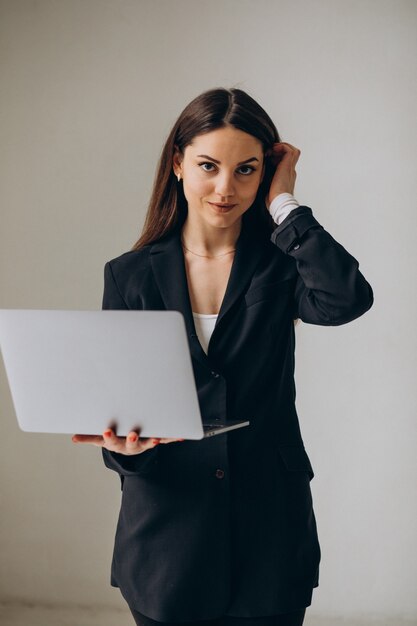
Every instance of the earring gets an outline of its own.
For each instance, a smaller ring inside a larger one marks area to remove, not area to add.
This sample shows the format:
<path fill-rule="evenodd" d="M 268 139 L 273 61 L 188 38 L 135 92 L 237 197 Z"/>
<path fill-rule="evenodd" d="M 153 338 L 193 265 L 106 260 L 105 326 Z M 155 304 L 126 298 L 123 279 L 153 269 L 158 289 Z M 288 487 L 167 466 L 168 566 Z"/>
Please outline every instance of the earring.
<path fill-rule="evenodd" d="M 181 179 L 181 174 L 179 174 L 177 175 L 178 181 L 178 183 Z"/>

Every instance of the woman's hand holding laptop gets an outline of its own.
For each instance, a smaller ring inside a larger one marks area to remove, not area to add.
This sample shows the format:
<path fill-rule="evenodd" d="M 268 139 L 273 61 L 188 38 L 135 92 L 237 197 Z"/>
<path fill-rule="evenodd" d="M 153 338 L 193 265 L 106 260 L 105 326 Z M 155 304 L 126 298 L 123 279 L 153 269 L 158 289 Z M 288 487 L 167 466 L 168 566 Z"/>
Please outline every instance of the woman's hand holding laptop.
<path fill-rule="evenodd" d="M 75 443 L 86 443 L 105 448 L 111 451 L 126 455 L 134 455 L 139 454 L 153 448 L 157 445 L 162 444 L 184 441 L 184 439 L 166 438 L 140 438 L 140 432 L 132 431 L 125 437 L 116 436 L 115 432 L 111 428 L 104 431 L 102 436 L 98 435 L 85 435 L 79 434 L 73 435 L 72 440 Z"/>

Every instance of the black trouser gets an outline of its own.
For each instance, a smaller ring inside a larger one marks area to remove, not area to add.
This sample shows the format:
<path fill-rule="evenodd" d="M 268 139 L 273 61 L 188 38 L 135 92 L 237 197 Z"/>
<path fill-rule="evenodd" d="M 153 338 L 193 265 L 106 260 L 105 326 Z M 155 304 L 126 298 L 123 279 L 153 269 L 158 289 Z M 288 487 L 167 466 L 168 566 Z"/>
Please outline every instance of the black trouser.
<path fill-rule="evenodd" d="M 302 626 L 306 609 L 288 613 L 280 614 L 273 616 L 248 618 L 232 617 L 226 616 L 213 620 L 190 622 L 159 622 L 146 617 L 130 607 L 133 616 L 137 626 L 192 626 L 196 625 L 201 626 Z"/>

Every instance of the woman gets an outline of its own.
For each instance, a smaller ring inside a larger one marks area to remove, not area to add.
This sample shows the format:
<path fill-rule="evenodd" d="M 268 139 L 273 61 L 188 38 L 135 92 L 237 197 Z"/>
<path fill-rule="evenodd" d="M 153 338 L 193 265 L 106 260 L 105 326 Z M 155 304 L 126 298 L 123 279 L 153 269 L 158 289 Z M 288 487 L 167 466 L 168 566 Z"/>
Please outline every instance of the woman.
<path fill-rule="evenodd" d="M 143 231 L 133 249 L 106 264 L 103 309 L 179 310 L 184 316 L 201 410 L 206 421 L 218 419 L 249 419 L 248 427 L 196 441 L 142 438 L 137 431 L 121 438 L 110 430 L 97 437 L 74 435 L 74 440 L 101 446 L 105 465 L 121 475 L 122 499 L 112 562 L 111 584 L 120 589 L 138 625 L 175 624 L 270 626 L 301 626 L 318 580 L 320 553 L 310 487 L 314 474 L 302 440 L 296 409 L 294 376 L 295 320 L 330 326 L 344 324 L 362 315 L 373 305 L 373 290 L 359 270 L 359 263 L 318 223 L 308 206 L 299 206 L 293 195 L 299 149 L 281 141 L 271 118 L 249 95 L 238 89 L 212 89 L 201 94 L 184 109 L 171 131 L 162 152 Z"/>

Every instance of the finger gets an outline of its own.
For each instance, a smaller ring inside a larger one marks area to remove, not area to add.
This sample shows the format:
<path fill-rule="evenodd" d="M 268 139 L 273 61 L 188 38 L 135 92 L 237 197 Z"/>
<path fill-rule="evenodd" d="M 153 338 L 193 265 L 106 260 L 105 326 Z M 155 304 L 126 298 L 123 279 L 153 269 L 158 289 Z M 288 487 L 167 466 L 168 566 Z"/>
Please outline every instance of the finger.
<path fill-rule="evenodd" d="M 297 148 L 296 147 L 291 145 L 292 144 L 288 144 L 286 145 L 290 146 L 292 153 L 292 164 L 294 168 L 301 154 L 301 151 Z"/>
<path fill-rule="evenodd" d="M 274 147 L 273 152 L 271 157 L 276 166 L 283 161 L 288 161 L 292 160 L 294 153 L 293 149 L 287 145 L 283 144 L 276 144 Z"/>
<path fill-rule="evenodd" d="M 87 435 L 75 434 L 77 435 L 73 435 L 72 440 L 75 443 L 84 443 L 101 446 L 104 444 L 103 437 L 99 435 Z"/>
<path fill-rule="evenodd" d="M 138 433 L 136 431 L 132 431 L 128 433 L 125 441 L 125 445 L 126 451 L 130 454 L 137 454 L 138 452 L 142 452 L 154 446 L 149 438 L 140 438 Z"/>
<path fill-rule="evenodd" d="M 157 437 L 139 438 L 139 436 L 136 440 L 136 434 L 133 430 L 128 436 L 126 442 L 128 450 L 129 449 L 135 450 L 136 454 L 138 450 L 141 452 L 151 449 L 155 447 L 161 443 L 162 439 Z"/>
<path fill-rule="evenodd" d="M 129 452 L 130 453 L 136 453 L 141 450 L 139 435 L 136 431 L 130 431 L 127 436 L 117 436 L 115 432 L 109 429 L 103 433 L 103 437 L 106 443 L 105 447 L 111 451 L 115 451 L 121 453 Z"/>
<path fill-rule="evenodd" d="M 298 151 L 293 157 L 292 166 L 294 169 L 295 171 L 295 167 L 299 159 L 300 155 L 300 151 Z"/>
<path fill-rule="evenodd" d="M 103 432 L 103 436 L 104 446 L 109 449 L 117 447 L 119 447 L 123 444 L 122 437 L 118 437 L 114 431 L 110 428 L 109 428 Z"/>
<path fill-rule="evenodd" d="M 287 142 L 283 142 L 274 145 L 281 146 L 283 146 L 292 150 L 299 151 L 299 149 L 295 146 Z"/>
<path fill-rule="evenodd" d="M 164 444 L 169 443 L 185 441 L 185 439 L 181 438 L 161 438 L 160 441 L 160 443 Z"/>
<path fill-rule="evenodd" d="M 292 145 L 286 142 L 278 142 L 273 145 L 273 151 L 289 151 L 295 149 Z"/>
<path fill-rule="evenodd" d="M 275 163 L 277 166 L 281 163 L 285 163 L 294 170 L 297 163 L 301 153 L 299 149 L 292 145 L 283 143 L 284 144 L 277 144 L 277 150 L 274 154 L 275 158 Z"/>
<path fill-rule="evenodd" d="M 301 152 L 299 149 L 294 146 L 290 144 L 285 142 L 280 142 L 282 143 L 274 144 L 273 150 L 275 155 L 279 155 L 284 153 L 289 154 L 290 154 L 298 160 L 299 155 L 300 156 Z"/>
<path fill-rule="evenodd" d="M 277 155 L 284 152 L 289 152 L 290 149 L 287 144 L 281 143 L 275 143 L 271 151 L 272 156 L 273 155 Z"/>

